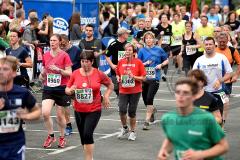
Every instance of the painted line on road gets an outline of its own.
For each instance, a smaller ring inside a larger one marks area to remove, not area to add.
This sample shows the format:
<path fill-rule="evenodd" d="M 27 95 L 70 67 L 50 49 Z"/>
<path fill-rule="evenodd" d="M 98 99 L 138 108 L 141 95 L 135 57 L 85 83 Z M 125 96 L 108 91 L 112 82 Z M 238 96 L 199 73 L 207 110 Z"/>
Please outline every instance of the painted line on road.
<path fill-rule="evenodd" d="M 48 155 L 54 155 L 68 151 L 76 148 L 80 146 L 81 145 L 76 145 L 78 146 L 70 146 L 63 149 L 59 149 L 53 152 L 48 153 Z"/>
<path fill-rule="evenodd" d="M 25 130 L 27 132 L 47 132 L 47 130 L 27 130 L 29 129 Z M 105 136 L 109 134 L 95 133 L 94 134 L 94 135 L 98 135 Z M 52 131 L 55 133 L 59 133 L 61 131 Z M 80 132 L 71 132 L 74 134 L 78 134 Z"/>
<path fill-rule="evenodd" d="M 59 149 L 52 149 L 38 148 L 26 147 L 26 150 L 33 150 L 46 151 L 55 151 Z"/>
<path fill-rule="evenodd" d="M 97 138 L 96 141 L 103 139 L 106 139 L 111 137 L 116 136 L 121 132 L 119 131 L 117 132 L 115 132 L 111 134 L 109 134 L 105 136 Z"/>

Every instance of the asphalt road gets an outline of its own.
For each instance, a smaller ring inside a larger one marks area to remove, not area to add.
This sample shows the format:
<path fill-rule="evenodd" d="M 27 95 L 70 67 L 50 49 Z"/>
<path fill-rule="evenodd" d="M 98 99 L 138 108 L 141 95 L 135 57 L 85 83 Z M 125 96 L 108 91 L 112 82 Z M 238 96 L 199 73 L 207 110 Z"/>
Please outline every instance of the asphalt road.
<path fill-rule="evenodd" d="M 171 92 L 172 87 L 176 79 L 182 76 L 170 71 L 168 75 L 168 82 L 161 82 L 160 85 L 159 90 L 155 98 L 154 104 L 157 109 L 156 119 L 155 123 L 151 125 L 151 130 L 143 132 L 142 127 L 145 117 L 146 109 L 141 98 L 140 100 L 137 113 L 137 119 L 138 123 L 137 128 L 137 137 L 136 141 L 120 140 L 116 137 L 120 130 L 120 123 L 117 106 L 118 100 L 113 97 L 117 97 L 112 93 L 111 107 L 110 109 L 102 111 L 102 116 L 94 134 L 95 140 L 94 160 L 152 160 L 156 159 L 157 154 L 164 138 L 164 134 L 161 128 L 160 117 L 166 112 L 175 108 L 175 102 L 173 94 Z M 72 160 L 83 160 L 83 150 L 81 146 L 78 132 L 75 124 L 74 117 L 72 117 L 74 132 L 71 136 L 67 137 L 67 147 L 63 149 L 57 149 L 57 143 L 50 149 L 43 149 L 42 146 L 43 142 L 47 135 L 44 125 L 41 120 L 30 124 L 27 122 L 26 135 L 27 139 L 26 160 L 63 160 L 67 159 Z M 227 138 L 230 145 L 230 151 L 224 156 L 226 160 L 239 160 L 240 154 L 239 155 L 240 147 L 240 131 L 239 127 L 240 117 L 240 80 L 234 84 L 233 95 L 230 100 L 231 103 L 230 108 L 229 117 L 226 123 Z M 52 115 L 55 131 L 57 132 L 55 110 Z M 40 101 L 41 94 L 36 94 L 37 99 Z"/>

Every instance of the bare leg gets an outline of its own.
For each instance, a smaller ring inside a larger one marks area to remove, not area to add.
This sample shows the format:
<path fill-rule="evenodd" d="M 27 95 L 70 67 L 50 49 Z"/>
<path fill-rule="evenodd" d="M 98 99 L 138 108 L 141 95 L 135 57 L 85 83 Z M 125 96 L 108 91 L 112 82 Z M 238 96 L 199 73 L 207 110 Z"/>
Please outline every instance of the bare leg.
<path fill-rule="evenodd" d="M 93 160 L 93 156 L 94 144 L 85 144 L 84 147 L 84 154 L 85 160 Z"/>
<path fill-rule="evenodd" d="M 50 116 L 51 116 L 51 111 L 54 104 L 54 100 L 48 99 L 44 100 L 42 102 L 42 115 L 44 119 L 45 126 L 48 132 L 48 134 L 53 134 L 53 124 L 52 120 Z"/>

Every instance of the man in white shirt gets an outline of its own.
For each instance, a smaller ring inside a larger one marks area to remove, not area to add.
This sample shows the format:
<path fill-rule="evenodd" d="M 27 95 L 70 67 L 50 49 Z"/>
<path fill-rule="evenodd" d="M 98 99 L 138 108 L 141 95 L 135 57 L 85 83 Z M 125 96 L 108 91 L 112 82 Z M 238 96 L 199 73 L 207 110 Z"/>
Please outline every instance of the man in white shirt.
<path fill-rule="evenodd" d="M 201 26 L 201 20 L 199 16 L 200 16 L 199 11 L 198 10 L 194 12 L 192 20 L 191 20 L 193 24 L 193 28 L 192 29 L 194 33 L 196 29 L 200 26 Z"/>

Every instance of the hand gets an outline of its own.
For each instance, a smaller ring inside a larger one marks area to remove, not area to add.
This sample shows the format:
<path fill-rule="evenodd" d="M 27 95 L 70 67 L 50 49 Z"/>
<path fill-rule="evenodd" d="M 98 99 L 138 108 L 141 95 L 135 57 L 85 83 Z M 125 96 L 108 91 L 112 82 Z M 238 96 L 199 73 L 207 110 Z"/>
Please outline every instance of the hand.
<path fill-rule="evenodd" d="M 153 62 L 149 60 L 147 61 L 144 63 L 143 62 L 144 66 L 149 65 Z"/>
<path fill-rule="evenodd" d="M 46 17 L 43 21 L 44 24 L 48 24 L 48 19 Z"/>
<path fill-rule="evenodd" d="M 62 70 L 55 65 L 52 65 L 48 68 L 54 71 L 56 71 L 60 72 Z"/>
<path fill-rule="evenodd" d="M 114 70 L 116 70 L 117 66 L 118 65 L 113 65 L 112 68 Z"/>
<path fill-rule="evenodd" d="M 219 88 L 221 84 L 220 80 L 218 80 L 214 83 L 213 87 L 214 89 L 218 89 Z"/>
<path fill-rule="evenodd" d="M 169 152 L 168 154 L 167 150 L 161 150 L 158 155 L 157 160 L 167 160 L 169 156 Z"/>
<path fill-rule="evenodd" d="M 5 104 L 5 99 L 4 98 L 0 98 L 0 110 L 4 108 Z"/>
<path fill-rule="evenodd" d="M 128 74 L 130 78 L 134 78 L 134 76 L 132 72 L 131 72 Z"/>
<path fill-rule="evenodd" d="M 160 34 L 163 35 L 164 35 L 164 31 L 161 31 Z"/>
<path fill-rule="evenodd" d="M 160 64 L 156 66 L 155 69 L 159 69 L 159 71 L 162 67 L 162 64 Z"/>
<path fill-rule="evenodd" d="M 70 88 L 70 92 L 73 94 L 77 88 L 77 86 L 76 85 L 72 85 Z"/>
<path fill-rule="evenodd" d="M 117 82 L 120 83 L 120 79 L 121 80 L 119 76 L 116 76 Z"/>
<path fill-rule="evenodd" d="M 41 81 L 44 81 L 44 74 L 42 73 L 40 73 L 39 78 Z"/>
<path fill-rule="evenodd" d="M 17 117 L 23 120 L 29 120 L 28 111 L 26 109 L 20 108 L 18 109 L 17 110 Z"/>
<path fill-rule="evenodd" d="M 103 107 L 107 109 L 108 108 L 110 107 L 110 101 L 108 96 L 103 96 L 103 100 L 102 103 Z"/>
<path fill-rule="evenodd" d="M 238 76 L 236 75 L 234 75 L 231 80 L 232 84 L 233 83 L 237 82 Z"/>
<path fill-rule="evenodd" d="M 180 51 L 179 56 L 182 56 L 182 52 L 181 53 Z"/>
<path fill-rule="evenodd" d="M 202 151 L 195 151 L 191 149 L 190 149 L 186 151 L 185 151 L 183 155 L 183 159 L 186 160 L 184 159 L 189 160 L 203 160 L 204 157 L 201 156 L 203 155 Z"/>

